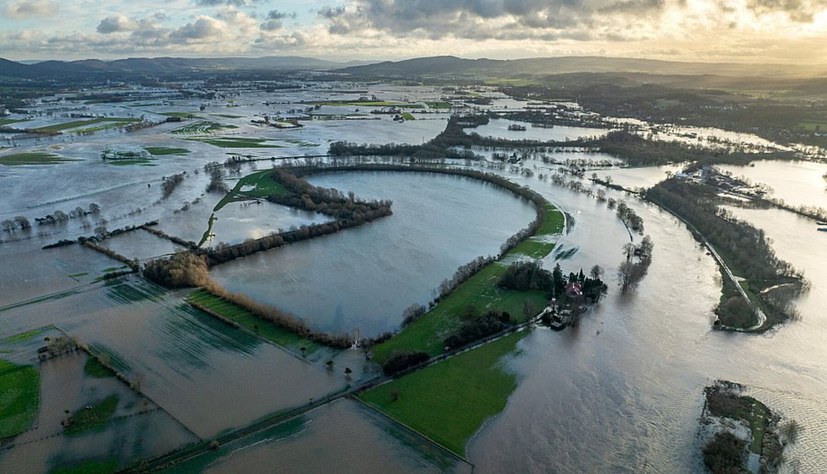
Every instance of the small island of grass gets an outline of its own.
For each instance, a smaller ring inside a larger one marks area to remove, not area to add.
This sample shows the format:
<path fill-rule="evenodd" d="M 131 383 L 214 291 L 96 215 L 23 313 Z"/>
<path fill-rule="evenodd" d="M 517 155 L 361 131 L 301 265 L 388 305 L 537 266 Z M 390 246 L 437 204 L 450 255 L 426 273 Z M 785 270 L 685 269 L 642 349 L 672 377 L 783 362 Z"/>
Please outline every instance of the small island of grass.
<path fill-rule="evenodd" d="M 0 359 L 0 439 L 6 438 L 17 435 L 29 429 L 36 417 L 39 409 L 40 392 L 40 375 L 38 370 L 31 366 L 19 365 Z"/>

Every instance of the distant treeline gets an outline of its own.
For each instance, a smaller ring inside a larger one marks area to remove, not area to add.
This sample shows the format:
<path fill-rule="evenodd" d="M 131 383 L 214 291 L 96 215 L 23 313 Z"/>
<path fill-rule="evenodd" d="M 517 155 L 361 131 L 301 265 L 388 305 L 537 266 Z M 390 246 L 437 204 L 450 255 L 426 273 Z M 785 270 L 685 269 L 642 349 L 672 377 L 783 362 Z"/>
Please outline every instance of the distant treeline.
<path fill-rule="evenodd" d="M 746 165 L 755 160 L 768 159 L 794 159 L 795 155 L 791 152 L 753 153 L 741 151 L 716 150 L 673 141 L 661 141 L 649 140 L 639 135 L 626 130 L 615 130 L 600 138 L 586 142 L 586 146 L 598 147 L 600 151 L 623 159 L 629 166 L 657 166 L 676 163 L 692 163 L 687 171 L 693 171 L 701 168 L 706 165 L 719 164 Z"/>
<path fill-rule="evenodd" d="M 769 243 L 763 231 L 733 217 L 728 213 L 718 208 L 714 198 L 714 190 L 703 185 L 685 182 L 673 178 L 664 181 L 646 191 L 646 197 L 660 206 L 674 213 L 693 226 L 714 246 L 734 272 L 748 281 L 750 291 L 770 310 L 767 315 L 771 322 L 779 322 L 787 319 L 794 314 L 789 302 L 803 287 L 803 277 L 788 263 L 778 258 Z M 784 284 L 792 284 L 784 287 L 785 291 L 772 291 L 765 293 L 761 290 Z M 719 316 L 725 316 L 726 309 L 725 300 L 719 307 Z"/>

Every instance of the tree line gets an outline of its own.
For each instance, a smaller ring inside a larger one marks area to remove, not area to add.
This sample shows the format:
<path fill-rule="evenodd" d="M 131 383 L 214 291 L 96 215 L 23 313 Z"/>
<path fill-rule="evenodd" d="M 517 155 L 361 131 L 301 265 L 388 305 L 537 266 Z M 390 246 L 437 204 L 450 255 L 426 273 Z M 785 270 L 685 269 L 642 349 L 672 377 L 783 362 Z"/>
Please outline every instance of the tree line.
<path fill-rule="evenodd" d="M 763 230 L 754 227 L 746 222 L 735 219 L 730 213 L 717 208 L 714 190 L 702 184 L 690 183 L 671 178 L 649 189 L 646 193 L 646 197 L 660 206 L 674 213 L 693 226 L 710 242 L 733 270 L 749 282 L 750 291 L 771 310 L 767 315 L 771 321 L 778 322 L 794 316 L 790 301 L 804 288 L 803 278 L 791 264 L 778 258 Z M 782 284 L 789 284 L 784 292 L 771 295 L 774 290 L 765 294 L 762 290 Z M 717 312 L 725 311 L 725 306 L 719 305 Z"/>

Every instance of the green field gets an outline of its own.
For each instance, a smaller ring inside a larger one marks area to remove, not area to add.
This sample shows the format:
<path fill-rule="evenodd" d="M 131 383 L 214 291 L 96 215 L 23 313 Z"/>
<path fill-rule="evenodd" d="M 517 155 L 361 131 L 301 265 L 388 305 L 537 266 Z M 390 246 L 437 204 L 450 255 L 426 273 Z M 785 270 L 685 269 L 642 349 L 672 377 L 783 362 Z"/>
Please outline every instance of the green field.
<path fill-rule="evenodd" d="M 70 129 L 84 127 L 105 122 L 122 122 L 125 124 L 139 121 L 140 119 L 135 118 L 113 117 L 100 117 L 98 118 L 73 121 L 65 123 L 52 125 L 31 129 L 32 132 L 45 133 L 58 133 Z"/>
<path fill-rule="evenodd" d="M 204 135 L 224 129 L 234 129 L 238 127 L 234 125 L 226 125 L 209 121 L 199 121 L 184 126 L 171 131 L 168 133 L 179 135 Z"/>
<path fill-rule="evenodd" d="M 466 281 L 422 317 L 410 324 L 389 340 L 372 348 L 374 359 L 381 364 L 397 351 L 406 350 L 422 351 L 434 356 L 443 352 L 445 339 L 463 324 L 460 315 L 472 304 L 479 315 L 489 310 L 505 311 L 518 320 L 523 320 L 523 308 L 526 301 L 530 301 L 538 312 L 548 304 L 546 294 L 540 290 L 520 291 L 500 288 L 497 284 L 506 270 L 506 266 L 498 262 L 489 265 Z M 563 229 L 563 213 L 549 203 L 546 208 L 546 218 L 535 236 L 547 236 L 560 234 Z M 542 258 L 552 251 L 553 246 L 527 241 L 508 253 L 505 257 L 523 254 L 535 258 Z"/>
<path fill-rule="evenodd" d="M 4 126 L 24 121 L 24 119 L 18 119 L 0 118 L 0 126 Z"/>
<path fill-rule="evenodd" d="M 366 391 L 358 397 L 397 420 L 443 445 L 459 455 L 464 455 L 465 445 L 486 419 L 499 413 L 505 407 L 508 397 L 516 387 L 516 376 L 504 371 L 500 363 L 502 358 L 515 350 L 517 342 L 526 333 L 516 333 L 486 345 Z M 394 402 L 394 393 L 399 396 Z"/>
<path fill-rule="evenodd" d="M 64 431 L 67 434 L 74 434 L 89 430 L 97 429 L 105 425 L 113 415 L 117 407 L 119 400 L 118 395 L 112 395 L 88 408 L 84 407 L 78 410 L 69 417 L 68 424 Z"/>
<path fill-rule="evenodd" d="M 115 373 L 110 369 L 102 364 L 95 358 L 89 355 L 84 365 L 84 375 L 94 378 L 106 378 L 115 376 Z"/>
<path fill-rule="evenodd" d="M 231 302 L 225 300 L 203 289 L 199 289 L 191 294 L 187 300 L 203 306 L 213 312 L 238 324 L 242 327 L 264 339 L 297 352 L 301 352 L 301 347 L 305 347 L 305 354 L 310 355 L 324 347 L 300 336 L 269 321 L 259 318 L 249 311 Z"/>
<path fill-rule="evenodd" d="M 265 139 L 242 137 L 217 137 L 213 138 L 193 138 L 192 141 L 198 141 L 222 148 L 280 148 L 280 145 L 271 144 Z"/>
<path fill-rule="evenodd" d="M 329 106 L 350 106 L 381 107 L 414 108 L 422 108 L 422 104 L 414 104 L 402 102 L 382 101 L 360 101 L 334 101 L 312 102 L 313 104 Z"/>
<path fill-rule="evenodd" d="M 218 202 L 214 208 L 214 212 L 217 212 L 230 202 L 243 201 L 254 199 L 265 199 L 269 196 L 275 194 L 283 194 L 287 192 L 281 184 L 270 178 L 271 174 L 269 169 L 263 171 L 255 172 L 241 178 L 234 187 L 222 200 Z M 255 188 L 247 191 L 241 191 L 244 187 L 255 186 Z"/>
<path fill-rule="evenodd" d="M 171 117 L 177 117 L 189 119 L 200 119 L 201 117 L 191 112 L 166 112 L 164 113 L 159 114 L 161 115 Z"/>
<path fill-rule="evenodd" d="M 62 465 L 50 470 L 49 474 L 109 474 L 117 471 L 118 463 L 116 459 L 108 459 L 106 460 L 94 460 L 84 461 L 76 464 Z"/>
<path fill-rule="evenodd" d="M 542 258 L 549 254 L 554 248 L 556 244 L 553 242 L 549 242 L 527 239 L 514 248 L 511 253 L 524 255 L 536 259 Z"/>
<path fill-rule="evenodd" d="M 17 365 L 8 361 L 0 360 L 0 439 L 14 436 L 28 430 L 36 418 L 39 410 L 40 394 L 40 375 L 38 370 L 31 366 Z"/>
<path fill-rule="evenodd" d="M 811 132 L 827 132 L 827 122 L 800 122 L 797 126 L 801 129 Z"/>
<path fill-rule="evenodd" d="M 31 165 L 47 165 L 73 161 L 48 152 L 26 152 L 0 156 L 0 165 L 12 166 Z"/>
<path fill-rule="evenodd" d="M 154 156 L 171 155 L 181 155 L 190 153 L 190 150 L 184 148 L 166 147 L 162 147 L 158 146 L 156 147 L 143 147 L 147 152 Z"/>
<path fill-rule="evenodd" d="M 415 119 L 414 115 L 409 112 L 403 112 L 402 114 L 402 118 L 407 121 L 414 120 L 416 120 Z"/>
<path fill-rule="evenodd" d="M 436 102 L 426 102 L 426 104 L 429 108 L 434 109 L 449 109 L 453 106 L 450 102 L 442 101 L 438 101 Z"/>

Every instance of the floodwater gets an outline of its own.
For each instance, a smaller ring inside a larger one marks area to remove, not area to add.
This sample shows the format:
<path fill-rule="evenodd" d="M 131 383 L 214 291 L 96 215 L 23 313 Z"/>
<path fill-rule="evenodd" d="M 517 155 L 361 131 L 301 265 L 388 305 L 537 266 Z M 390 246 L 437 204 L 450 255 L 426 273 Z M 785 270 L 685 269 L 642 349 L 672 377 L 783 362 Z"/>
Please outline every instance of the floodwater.
<path fill-rule="evenodd" d="M 282 230 L 286 231 L 293 227 L 297 227 L 330 221 L 330 217 L 321 214 L 274 204 L 264 200 L 235 202 L 225 205 L 217 214 L 212 228 L 213 238 L 205 244 L 209 246 L 222 242 L 229 244 L 236 244 L 249 239 L 256 239 Z"/>
<path fill-rule="evenodd" d="M 732 172 L 733 176 L 745 176 L 754 183 L 763 183 L 769 185 L 773 190 L 771 197 L 784 200 L 787 204 L 819 207 L 827 210 L 827 181 L 822 176 L 827 174 L 827 164 L 809 161 L 776 161 L 767 160 L 755 162 L 746 167 L 729 165 L 719 166 L 720 170 Z"/>
<path fill-rule="evenodd" d="M 84 376 L 85 355 L 77 353 L 50 360 L 39 364 L 41 381 L 40 410 L 32 429 L 15 438 L 15 446 L 0 455 L 0 470 L 5 473 L 46 472 L 55 467 L 79 463 L 89 459 L 114 460 L 120 468 L 144 458 L 160 455 L 174 447 L 197 441 L 197 438 L 152 402 L 136 394 L 124 383 L 113 377 L 99 378 Z M 111 395 L 118 395 L 118 405 L 110 423 L 105 428 L 63 436 L 62 420 L 85 406 L 94 404 Z"/>
<path fill-rule="evenodd" d="M 122 282 L 91 285 L 76 293 L 43 302 L 10 309 L 1 313 L 5 333 L 15 334 L 52 323 L 97 350 L 108 354 L 114 366 L 131 381 L 139 381 L 142 393 L 170 414 L 187 428 L 202 438 L 213 436 L 222 429 L 243 426 L 272 412 L 299 406 L 342 388 L 348 383 L 343 374 L 311 365 L 298 357 L 239 330 L 233 329 L 182 302 L 179 294 L 166 292 L 140 279 L 128 279 Z"/>
<path fill-rule="evenodd" d="M 466 130 L 467 133 L 476 133 L 484 137 L 489 137 L 513 140 L 565 141 L 593 137 L 598 138 L 606 135 L 610 130 L 606 129 L 566 126 L 556 126 L 549 128 L 535 127 L 528 123 L 515 121 L 504 119 L 491 119 L 489 123 L 475 128 Z M 525 131 L 516 131 L 507 129 L 511 125 L 518 125 L 527 127 Z"/>
<path fill-rule="evenodd" d="M 172 254 L 184 248 L 168 240 L 150 233 L 142 229 L 137 229 L 108 239 L 102 242 L 102 246 L 111 250 L 130 259 L 137 259 L 141 261 L 165 255 Z"/>
<path fill-rule="evenodd" d="M 231 291 L 245 293 L 258 300 L 303 317 L 310 326 L 326 332 L 350 332 L 357 329 L 364 338 L 398 328 L 403 310 L 413 303 L 427 304 L 434 296 L 434 290 L 442 280 L 451 277 L 458 267 L 481 255 L 498 255 L 501 244 L 511 235 L 533 220 L 536 213 L 530 204 L 499 188 L 470 179 L 442 175 L 385 173 L 348 173 L 313 176 L 309 180 L 313 185 L 353 192 L 365 199 L 393 199 L 393 215 L 337 234 L 294 244 L 220 265 L 211 270 L 212 276 Z"/>
<path fill-rule="evenodd" d="M 415 436 L 388 419 L 352 400 L 343 399 L 309 412 L 297 422 L 287 422 L 288 427 L 277 427 L 251 440 L 223 447 L 218 456 L 210 455 L 178 469 L 215 473 L 231 473 L 243 471 L 265 472 L 277 465 L 280 472 L 329 472 L 335 462 L 335 472 L 404 472 L 431 473 L 451 471 L 456 472 L 471 472 L 471 465 L 463 462 L 436 446 Z"/>
<path fill-rule="evenodd" d="M 575 214 L 576 228 L 564 240 L 579 246 L 580 252 L 562 266 L 604 264 L 609 281 L 609 295 L 583 319 L 579 328 L 558 333 L 539 329 L 521 342 L 520 353 L 509 366 L 518 373 L 519 384 L 503 413 L 490 422 L 469 445 L 469 456 L 481 472 L 517 471 L 522 472 L 694 472 L 702 469 L 696 437 L 703 387 L 718 377 L 744 383 L 781 415 L 796 419 L 804 428 L 797 444 L 788 453 L 805 473 L 826 471 L 827 409 L 822 402 L 827 389 L 824 341 L 827 336 L 827 319 L 823 314 L 823 290 L 812 290 L 799 305 L 804 321 L 789 323 L 765 335 L 739 335 L 711 331 L 712 309 L 719 299 L 721 283 L 715 263 L 677 220 L 649 205 L 628 201 L 644 220 L 646 231 L 655 241 L 654 261 L 638 289 L 629 295 L 619 295 L 613 270 L 619 262 L 623 235 L 610 211 L 585 204 L 571 192 L 550 189 L 536 181 L 513 177 L 540 190 Z M 764 221 L 768 236 L 791 240 L 784 245 L 776 245 L 779 255 L 803 269 L 815 287 L 827 286 L 823 271 L 812 268 L 824 260 L 820 249 L 812 256 L 807 249 L 819 244 L 811 222 L 806 233 L 790 221 L 790 214 L 782 219 Z M 770 231 L 770 227 L 800 232 L 801 238 Z M 521 450 L 503 448 L 504 438 Z M 767 211 L 749 211 L 764 216 Z"/>
<path fill-rule="evenodd" d="M 0 167 L 4 198 L 0 203 L 0 220 L 23 214 L 30 219 L 98 202 L 103 214 L 74 219 L 64 225 L 36 227 L 32 232 L 3 233 L 0 258 L 0 335 L 9 335 L 52 324 L 107 352 L 161 410 L 124 420 L 107 431 L 75 438 L 57 437 L 22 446 L 1 456 L 2 472 L 22 466 L 44 471 L 57 462 L 73 462 L 76 452 L 99 458 L 123 445 L 122 459 L 162 452 L 200 436 L 208 436 L 342 388 L 347 382 L 339 371 L 326 372 L 286 352 L 226 326 L 182 304 L 181 293 L 131 291 L 94 281 L 105 271 L 121 264 L 80 246 L 41 251 L 42 244 L 89 234 L 98 225 L 111 229 L 158 219 L 166 232 L 198 242 L 219 195 L 205 195 L 204 162 L 224 160 L 232 152 L 268 157 L 323 152 L 331 141 L 421 143 L 443 130 L 447 114 L 415 114 L 419 120 L 316 121 L 297 131 L 251 126 L 249 119 L 260 113 L 283 113 L 326 95 L 315 91 L 248 94 L 234 103 L 209 102 L 206 114 L 235 114 L 238 118 L 204 117 L 238 126 L 219 135 L 262 137 L 282 146 L 270 149 L 223 149 L 166 133 L 182 124 L 167 124 L 134 133 L 109 132 L 93 137 L 62 136 L 26 142 L 12 152 L 47 149 L 78 161 L 52 166 Z M 733 209 L 736 215 L 764 228 L 779 256 L 803 271 L 813 288 L 796 302 L 803 318 L 762 335 L 725 334 L 709 330 L 722 285 L 716 264 L 675 218 L 610 190 L 608 196 L 625 199 L 642 216 L 655 244 L 653 264 L 638 289 L 620 296 L 614 273 L 630 235 L 612 212 L 592 198 L 504 171 L 513 180 L 537 189 L 568 212 L 576 224 L 560 245 L 577 252 L 561 264 L 566 272 L 603 265 L 610 285 L 609 295 L 576 327 L 559 333 L 538 329 L 524 339 L 507 364 L 520 380 L 503 413 L 489 421 L 468 446 L 467 455 L 481 472 L 693 472 L 702 470 L 696 433 L 703 387 L 718 377 L 745 383 L 755 397 L 804 426 L 798 442 L 786 453 L 803 472 L 827 472 L 827 350 L 825 237 L 812 222 L 782 211 Z M 426 303 L 441 280 L 478 254 L 496 254 L 502 241 L 533 219 L 532 207 L 491 186 L 455 177 L 381 173 L 352 173 L 313 176 L 312 183 L 354 192 L 361 197 L 394 200 L 394 215 L 356 229 L 248 257 L 216 268 L 213 273 L 229 287 L 299 314 L 320 329 L 348 331 L 358 328 L 365 337 L 397 327 L 402 310 L 412 302 Z M 212 467 L 219 472 L 284 464 L 292 470 L 316 469 L 417 471 L 444 467 L 388 438 L 374 417 L 349 400 L 309 413 L 300 433 L 250 446 L 244 442 Z M 752 167 L 721 167 L 771 186 L 787 203 L 826 207 L 823 163 L 758 162 Z M 113 166 L 100 160 L 99 153 L 113 140 L 126 148 L 146 144 L 188 147 L 190 155 L 158 157 L 150 166 Z M 745 142 L 756 148 L 775 147 L 748 135 L 696 129 L 664 129 L 657 138 L 713 143 Z M 238 207 L 217 221 L 217 239 L 240 240 L 267 231 L 244 223 L 255 210 Z M 652 186 L 673 167 L 598 171 L 626 187 Z M 493 121 L 475 132 L 526 139 L 530 133 L 564 133 L 560 138 L 581 136 L 565 127 L 508 132 L 508 121 Z M 161 176 L 187 170 L 187 177 L 168 199 L 161 199 Z M 170 106 L 150 106 L 148 112 L 198 110 L 199 101 L 187 99 Z M 351 364 L 358 380 L 360 353 L 344 350 L 335 365 Z M 409 101 L 439 99 L 439 91 L 411 88 Z M 399 97 L 399 89 L 370 87 L 382 99 Z M 281 219 L 310 217 L 277 212 L 268 226 Z M 498 98 L 496 105 L 512 109 L 522 104 Z M 329 107 L 331 113 L 350 113 L 347 107 Z M 329 93 L 334 98 L 364 95 Z M 17 304 L 48 295 L 43 301 Z"/>

